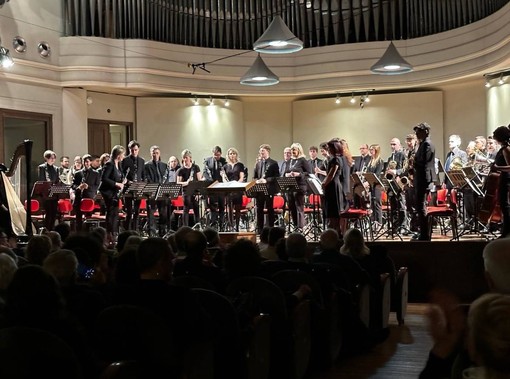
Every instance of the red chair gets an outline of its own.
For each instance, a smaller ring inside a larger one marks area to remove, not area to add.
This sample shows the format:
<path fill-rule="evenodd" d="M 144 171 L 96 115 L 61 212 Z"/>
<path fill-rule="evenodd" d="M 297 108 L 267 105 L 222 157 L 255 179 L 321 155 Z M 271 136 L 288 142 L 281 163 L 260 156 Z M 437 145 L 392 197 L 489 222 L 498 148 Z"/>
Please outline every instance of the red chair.
<path fill-rule="evenodd" d="M 40 206 L 39 201 L 35 199 L 31 199 L 31 205 L 30 209 L 32 213 L 36 213 L 39 212 L 40 208 Z M 24 206 L 27 211 L 27 200 L 25 200 Z"/>
<path fill-rule="evenodd" d="M 73 221 L 75 220 L 75 216 L 71 214 L 73 207 L 71 202 L 70 199 L 59 199 L 58 202 L 58 207 L 59 217 L 58 215 L 59 222 L 68 221 Z"/>
<path fill-rule="evenodd" d="M 373 231 L 371 225 L 370 216 L 371 210 L 354 208 L 350 208 L 346 211 L 340 213 L 340 219 L 347 219 L 348 227 L 354 226 L 358 228 L 362 233 L 365 239 L 369 240 L 373 240 Z"/>
<path fill-rule="evenodd" d="M 457 222 L 457 213 L 455 208 L 449 206 L 447 199 L 447 189 L 441 189 L 437 191 L 437 206 L 427 206 L 427 218 L 429 226 L 429 235 L 431 238 L 433 231 L 433 226 L 436 221 L 440 228 L 440 233 L 445 236 L 450 228 L 453 236 L 452 240 L 459 240 Z M 449 226 L 445 223 L 445 219 L 449 221 Z M 456 195 L 455 200 L 456 202 Z"/>
<path fill-rule="evenodd" d="M 94 227 L 99 227 L 100 223 L 105 221 L 105 216 L 100 214 L 99 212 L 96 213 L 97 208 L 96 207 L 96 203 L 93 199 L 87 198 L 82 198 L 80 205 L 80 209 L 83 214 L 84 218 L 84 223 L 90 225 Z"/>

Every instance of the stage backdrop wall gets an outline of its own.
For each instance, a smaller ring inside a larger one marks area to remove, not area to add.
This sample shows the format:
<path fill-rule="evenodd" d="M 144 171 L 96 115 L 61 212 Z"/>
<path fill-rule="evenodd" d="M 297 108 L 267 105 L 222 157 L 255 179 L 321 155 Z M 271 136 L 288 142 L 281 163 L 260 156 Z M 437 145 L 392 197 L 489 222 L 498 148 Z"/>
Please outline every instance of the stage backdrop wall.
<path fill-rule="evenodd" d="M 397 137 L 404 143 L 405 136 L 413 131 L 412 127 L 420 122 L 426 122 L 430 124 L 432 129 L 431 137 L 436 146 L 436 156 L 440 158 L 444 156 L 443 151 L 443 93 L 439 91 L 422 92 L 379 95 L 370 96 L 370 103 L 361 108 L 357 96 L 355 105 L 349 102 L 350 96 L 342 98 L 340 104 L 334 103 L 336 98 L 294 101 L 293 106 L 293 140 L 302 143 L 306 150 L 310 144 L 317 144 L 335 137 L 347 139 L 353 156 L 359 154 L 359 145 L 363 143 L 372 144 L 380 144 L 382 157 L 386 159 L 390 153 L 390 138 Z"/>

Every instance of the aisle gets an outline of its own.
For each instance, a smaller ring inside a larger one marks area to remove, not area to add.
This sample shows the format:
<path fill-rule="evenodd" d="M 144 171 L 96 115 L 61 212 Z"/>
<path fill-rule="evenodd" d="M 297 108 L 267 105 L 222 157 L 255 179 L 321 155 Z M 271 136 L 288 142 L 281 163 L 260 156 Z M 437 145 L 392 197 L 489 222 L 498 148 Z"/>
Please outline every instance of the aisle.
<path fill-rule="evenodd" d="M 332 369 L 325 373 L 314 374 L 310 379 L 365 379 L 369 378 L 386 379 L 406 379 L 417 378 L 426 362 L 432 342 L 427 332 L 426 322 L 423 314 L 426 306 L 422 304 L 409 304 L 407 317 L 403 326 L 399 326 L 393 313 L 390 318 L 390 335 L 385 342 L 375 347 L 372 352 L 364 355 L 341 358 Z"/>

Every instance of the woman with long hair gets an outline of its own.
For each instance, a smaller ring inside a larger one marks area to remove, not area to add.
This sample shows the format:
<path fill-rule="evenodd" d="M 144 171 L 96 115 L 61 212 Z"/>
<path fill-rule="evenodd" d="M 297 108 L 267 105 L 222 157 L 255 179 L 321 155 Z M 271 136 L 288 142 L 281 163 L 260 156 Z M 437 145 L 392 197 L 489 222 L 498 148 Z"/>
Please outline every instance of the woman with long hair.
<path fill-rule="evenodd" d="M 290 211 L 292 220 L 295 228 L 303 229 L 305 225 L 305 216 L 304 212 L 305 198 L 305 194 L 307 190 L 306 176 L 312 173 L 312 167 L 306 158 L 301 144 L 297 143 L 294 143 L 290 146 L 292 155 L 290 164 L 286 170 L 285 175 L 287 177 L 295 177 L 299 187 L 298 191 L 288 193 L 288 204 Z"/>
<path fill-rule="evenodd" d="M 183 184 L 183 207 L 182 224 L 185 226 L 189 226 L 189 212 L 190 208 L 193 209 L 195 221 L 196 222 L 200 219 L 199 204 L 197 198 L 194 193 L 187 191 L 187 187 L 191 181 L 202 180 L 202 174 L 198 165 L 193 162 L 191 150 L 186 149 L 181 152 L 182 161 L 182 165 L 177 172 L 177 184 Z"/>
<path fill-rule="evenodd" d="M 381 157 L 379 144 L 373 144 L 369 146 L 369 151 L 371 158 L 368 164 L 367 168 L 367 172 L 373 173 L 375 176 L 379 177 L 382 173 L 384 169 L 384 162 Z M 382 192 L 383 188 L 379 185 L 376 185 L 371 188 L 372 210 L 373 209 L 372 217 L 373 221 L 378 222 L 377 227 L 380 228 L 382 224 Z"/>
<path fill-rule="evenodd" d="M 223 166 L 223 170 L 225 177 L 224 181 L 231 181 L 244 182 L 245 178 L 245 166 L 239 159 L 239 151 L 235 148 L 232 147 L 227 150 L 227 164 Z M 230 193 L 227 200 L 228 202 L 228 218 L 231 226 L 235 228 L 235 231 L 239 231 L 239 226 L 243 197 L 242 192 Z M 235 226 L 233 223 L 234 208 L 235 210 Z"/>
<path fill-rule="evenodd" d="M 324 202 L 323 209 L 325 217 L 327 220 L 327 227 L 336 230 L 340 235 L 341 233 L 339 219 L 340 221 L 340 214 L 344 209 L 344 203 L 345 201 L 342 186 L 343 161 L 342 157 L 343 153 L 343 149 L 342 145 L 338 139 L 333 139 L 326 143 L 329 153 L 327 165 L 326 177 L 322 183 L 322 186 L 324 190 Z"/>
<path fill-rule="evenodd" d="M 121 163 L 125 156 L 125 148 L 120 145 L 115 145 L 112 150 L 109 161 L 104 164 L 101 175 L 101 182 L 99 189 L 104 201 L 106 210 L 106 227 L 109 243 L 113 244 L 119 231 L 119 194 L 124 188 L 124 175 L 121 169 Z"/>

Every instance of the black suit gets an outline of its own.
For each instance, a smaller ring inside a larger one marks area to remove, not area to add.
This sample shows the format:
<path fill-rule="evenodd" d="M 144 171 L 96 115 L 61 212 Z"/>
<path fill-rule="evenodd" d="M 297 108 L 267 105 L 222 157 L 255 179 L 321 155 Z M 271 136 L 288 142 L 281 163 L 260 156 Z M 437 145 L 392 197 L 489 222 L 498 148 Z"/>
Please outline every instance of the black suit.
<path fill-rule="evenodd" d="M 104 201 L 106 209 L 106 228 L 108 233 L 118 233 L 118 211 L 119 197 L 118 199 L 119 190 L 116 186 L 116 183 L 121 183 L 123 180 L 123 175 L 121 170 L 116 167 L 114 161 L 108 161 L 103 167 L 101 174 L 101 181 L 99 189 Z"/>
<path fill-rule="evenodd" d="M 138 156 L 135 157 L 130 154 L 122 160 L 122 169 L 125 174 L 129 168 L 129 171 L 126 176 L 128 183 L 130 182 L 145 181 L 145 163 L 144 159 Z M 138 230 L 138 222 L 141 200 L 130 197 L 124 199 L 124 203 L 126 212 L 125 229 L 130 230 Z"/>
<path fill-rule="evenodd" d="M 429 240 L 429 229 L 426 215 L 427 211 L 427 193 L 429 192 L 431 183 L 435 182 L 437 179 L 435 168 L 435 148 L 428 136 L 423 142 L 421 142 L 415 155 L 414 164 L 414 178 L 413 178 L 416 197 L 418 220 L 420 228 L 419 240 Z"/>
<path fill-rule="evenodd" d="M 152 199 L 148 201 L 149 206 L 148 215 L 151 221 L 149 226 L 151 231 L 153 227 L 154 213 L 156 206 L 159 214 L 158 222 L 159 230 L 159 235 L 163 236 L 166 232 L 165 228 L 167 223 L 168 217 L 168 207 L 169 199 L 159 200 Z M 165 174 L 168 168 L 166 163 L 159 161 L 150 160 L 152 161 L 145 163 L 145 177 L 148 183 L 163 183 Z"/>
<path fill-rule="evenodd" d="M 305 203 L 304 199 L 307 188 L 306 175 L 311 173 L 312 169 L 310 163 L 304 158 L 299 158 L 295 159 L 292 159 L 286 173 L 299 173 L 299 176 L 295 176 L 300 191 L 292 191 L 288 193 L 288 203 L 292 219 L 294 226 L 302 229 L 305 225 L 304 208 Z"/>
<path fill-rule="evenodd" d="M 81 209 L 81 199 L 86 198 L 95 199 L 101 180 L 100 174 L 94 169 L 90 168 L 89 170 L 84 169 L 77 171 L 74 176 L 73 180 L 72 187 L 75 191 L 75 199 L 73 205 L 74 212 L 76 216 L 76 230 L 80 231 L 82 228 L 83 217 Z M 82 190 L 78 188 L 83 182 L 89 186 Z"/>
<path fill-rule="evenodd" d="M 266 160 L 261 160 L 255 165 L 253 179 L 266 179 L 269 195 L 259 194 L 256 196 L 257 218 L 257 227 L 259 234 L 262 230 L 264 225 L 264 208 L 267 208 L 268 220 L 268 225 L 272 227 L 274 224 L 275 218 L 273 204 L 273 195 L 277 192 L 275 178 L 280 176 L 280 169 L 277 161 L 270 158 Z"/>
<path fill-rule="evenodd" d="M 364 171 L 364 167 L 365 167 L 365 171 L 371 159 L 371 157 L 368 153 L 366 156 L 358 156 L 354 157 L 354 164 L 352 167 L 352 172 L 359 172 Z"/>
<path fill-rule="evenodd" d="M 205 180 L 222 182 L 223 180 L 221 173 L 227 163 L 226 158 L 220 157 L 218 160 L 213 157 L 209 157 L 204 160 L 204 166 L 203 173 Z M 211 217 L 210 221 L 211 225 L 216 225 L 219 217 L 219 225 L 217 225 L 219 230 L 222 230 L 223 220 L 224 222 L 225 200 L 225 196 L 220 194 L 208 196 L 208 205 L 211 213 Z"/>
<path fill-rule="evenodd" d="M 44 220 L 44 224 L 45 228 L 49 231 L 53 229 L 57 218 L 58 208 L 58 198 L 51 198 L 47 197 L 43 199 L 43 205 L 45 212 Z M 38 166 L 38 181 L 52 182 L 50 183 L 55 184 L 60 183 L 59 174 L 58 168 L 52 165 L 48 165 L 46 162 Z"/>

